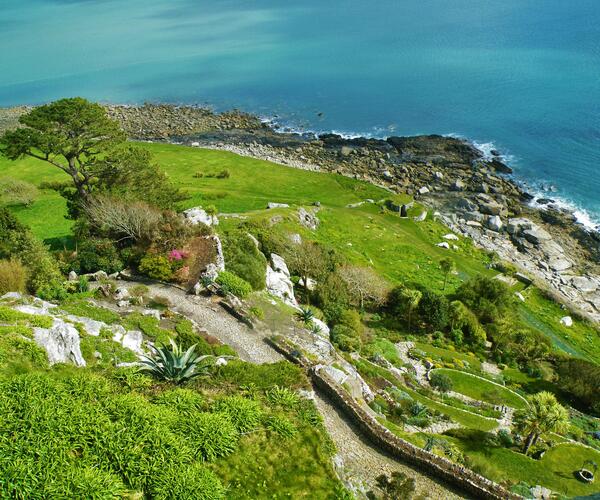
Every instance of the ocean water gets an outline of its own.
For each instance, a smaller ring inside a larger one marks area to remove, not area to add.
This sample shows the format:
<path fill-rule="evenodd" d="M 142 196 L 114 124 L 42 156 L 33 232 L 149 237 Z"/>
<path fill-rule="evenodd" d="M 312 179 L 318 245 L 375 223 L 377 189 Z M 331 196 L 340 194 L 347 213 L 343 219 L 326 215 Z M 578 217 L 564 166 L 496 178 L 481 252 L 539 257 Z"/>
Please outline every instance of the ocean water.
<path fill-rule="evenodd" d="M 459 135 L 481 144 L 484 149 L 496 148 L 505 153 L 515 169 L 515 176 L 546 195 L 577 206 L 582 220 L 600 222 L 600 0 L 298 0 L 291 2 L 268 0 L 0 0 L 0 106 L 46 102 L 60 97 L 78 95 L 105 102 L 140 103 L 147 101 L 208 104 L 219 110 L 236 106 L 296 128 L 378 136 L 432 133 Z"/>

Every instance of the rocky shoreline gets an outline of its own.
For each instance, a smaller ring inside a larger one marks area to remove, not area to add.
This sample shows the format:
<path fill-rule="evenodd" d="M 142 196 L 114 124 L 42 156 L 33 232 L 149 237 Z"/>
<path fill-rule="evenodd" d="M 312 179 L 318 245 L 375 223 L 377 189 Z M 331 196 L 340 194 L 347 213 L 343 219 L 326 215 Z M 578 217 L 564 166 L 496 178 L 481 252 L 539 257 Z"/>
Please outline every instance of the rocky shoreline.
<path fill-rule="evenodd" d="M 573 214 L 556 206 L 550 201 L 542 209 L 531 207 L 533 197 L 509 177 L 513 170 L 503 163 L 497 151 L 489 158 L 471 144 L 461 139 L 435 135 L 407 137 L 390 137 L 386 139 L 346 138 L 333 134 L 300 134 L 280 130 L 265 123 L 255 116 L 235 110 L 219 114 L 204 108 L 148 104 L 141 106 L 106 105 L 109 115 L 118 120 L 133 140 L 162 141 L 229 151 L 307 170 L 336 173 L 368 181 L 394 192 L 412 195 L 458 234 L 472 239 L 476 245 L 498 254 L 501 259 L 511 263 L 526 276 L 566 305 L 572 312 L 595 322 L 600 322 L 600 235 L 577 224 Z M 0 109 L 0 129 L 14 126 L 19 115 L 28 108 Z"/>

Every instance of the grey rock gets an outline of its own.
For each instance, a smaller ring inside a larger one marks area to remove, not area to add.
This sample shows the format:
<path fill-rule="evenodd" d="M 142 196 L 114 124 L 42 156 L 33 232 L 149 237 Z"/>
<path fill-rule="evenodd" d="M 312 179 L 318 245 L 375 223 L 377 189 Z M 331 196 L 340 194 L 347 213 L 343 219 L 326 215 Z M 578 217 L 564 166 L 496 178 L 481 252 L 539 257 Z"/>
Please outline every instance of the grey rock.
<path fill-rule="evenodd" d="M 508 220 L 507 226 L 507 230 L 509 234 L 514 235 L 519 234 L 523 231 L 532 229 L 534 226 L 533 222 L 528 219 L 524 218 L 512 218 Z"/>
<path fill-rule="evenodd" d="M 291 242 L 295 244 L 300 244 L 302 243 L 302 239 L 300 234 L 296 233 L 289 235 L 289 237 Z"/>
<path fill-rule="evenodd" d="M 485 219 L 484 215 L 479 212 L 475 211 L 471 212 L 467 212 L 463 214 L 462 213 L 463 218 L 467 221 L 473 221 L 481 223 Z"/>
<path fill-rule="evenodd" d="M 555 271 L 559 272 L 564 271 L 571 268 L 574 265 L 570 261 L 564 258 L 556 257 L 550 259 L 548 263 L 550 268 Z"/>
<path fill-rule="evenodd" d="M 86 362 L 81 353 L 80 346 L 80 340 L 78 332 L 74 326 L 62 320 L 55 318 L 52 327 L 48 329 L 42 328 L 34 328 L 34 339 L 37 344 L 45 349 L 50 364 L 63 363 L 72 363 L 78 366 L 86 366 Z"/>
<path fill-rule="evenodd" d="M 500 232 L 502 230 L 503 224 L 503 223 L 500 217 L 496 215 L 493 216 L 488 218 L 486 222 L 486 226 L 491 230 L 496 232 Z"/>
<path fill-rule="evenodd" d="M 128 300 L 130 296 L 128 289 L 123 287 L 120 287 L 115 290 L 115 292 L 113 296 L 116 301 Z"/>
<path fill-rule="evenodd" d="M 283 258 L 276 254 L 271 254 L 271 265 L 267 265 L 266 274 L 266 288 L 268 292 L 274 296 L 279 298 L 285 303 L 294 307 L 297 307 L 297 303 L 294 294 L 293 284 L 290 278 L 290 274 L 286 264 Z"/>
<path fill-rule="evenodd" d="M 194 207 L 184 211 L 183 213 L 186 219 L 189 223 L 193 225 L 204 224 L 208 226 L 215 226 L 219 224 L 219 218 L 215 215 L 210 215 L 201 207 Z"/>
<path fill-rule="evenodd" d="M 340 153 L 341 153 L 341 156 L 346 157 L 350 156 L 354 151 L 354 149 L 350 147 L 346 146 L 342 146 Z"/>
<path fill-rule="evenodd" d="M 443 180 L 444 177 L 442 173 L 438 171 L 437 171 L 433 173 L 435 179 L 439 181 Z"/>
<path fill-rule="evenodd" d="M 288 208 L 290 204 L 271 202 L 270 201 L 267 205 L 267 209 L 282 208 Z"/>
<path fill-rule="evenodd" d="M 548 232 L 541 228 L 537 227 L 532 227 L 531 229 L 527 229 L 523 231 L 523 236 L 530 242 L 534 244 L 538 245 L 543 242 L 551 239 L 552 237 Z"/>
<path fill-rule="evenodd" d="M 587 293 L 595 292 L 598 288 L 598 284 L 594 281 L 586 277 L 580 276 L 576 276 L 571 279 L 571 284 L 576 288 L 582 292 Z"/>
<path fill-rule="evenodd" d="M 298 211 L 298 217 L 301 224 L 309 229 L 314 230 L 318 228 L 320 222 L 314 213 L 308 211 L 301 206 Z"/>
<path fill-rule="evenodd" d="M 451 183 L 450 190 L 455 191 L 463 191 L 465 187 L 465 185 L 463 181 L 459 179 Z"/>
<path fill-rule="evenodd" d="M 68 281 L 76 281 L 78 280 L 78 276 L 76 272 L 74 271 L 70 271 L 68 275 Z"/>
<path fill-rule="evenodd" d="M 504 207 L 498 203 L 492 201 L 490 202 L 484 202 L 479 205 L 480 212 L 487 215 L 498 216 L 504 211 Z"/>
<path fill-rule="evenodd" d="M 445 242 L 443 242 L 436 244 L 437 247 L 446 248 L 444 249 L 449 249 L 450 247 L 449 243 Z"/>
<path fill-rule="evenodd" d="M 473 212 L 478 210 L 478 206 L 471 200 L 467 198 L 461 198 L 457 203 L 458 207 L 469 212 Z"/>
<path fill-rule="evenodd" d="M 422 195 L 426 194 L 430 192 L 429 188 L 426 186 L 424 186 L 418 189 L 418 193 Z"/>

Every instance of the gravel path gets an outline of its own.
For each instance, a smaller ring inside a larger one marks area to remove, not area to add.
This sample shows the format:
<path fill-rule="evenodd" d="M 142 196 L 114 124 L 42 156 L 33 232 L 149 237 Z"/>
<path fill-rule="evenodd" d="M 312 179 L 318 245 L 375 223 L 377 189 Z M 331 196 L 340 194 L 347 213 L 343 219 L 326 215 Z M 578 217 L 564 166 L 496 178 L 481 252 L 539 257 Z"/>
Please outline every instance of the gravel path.
<path fill-rule="evenodd" d="M 365 484 L 372 484 L 377 475 L 399 471 L 416 479 L 417 491 L 424 498 L 437 499 L 450 499 L 465 498 L 465 496 L 456 492 L 449 486 L 421 473 L 416 469 L 380 452 L 361 436 L 360 432 L 326 399 L 316 392 L 315 403 L 324 420 L 324 424 L 338 451 L 335 461 L 339 476 L 359 491 L 364 491 Z M 209 298 L 186 295 L 183 291 L 164 285 L 150 285 L 151 294 L 168 298 L 172 304 L 172 309 L 194 321 L 211 335 L 234 348 L 242 360 L 254 363 L 272 363 L 285 359 L 263 341 L 270 333 L 251 329 L 234 319 Z M 123 287 L 135 286 L 132 281 L 118 284 Z"/>

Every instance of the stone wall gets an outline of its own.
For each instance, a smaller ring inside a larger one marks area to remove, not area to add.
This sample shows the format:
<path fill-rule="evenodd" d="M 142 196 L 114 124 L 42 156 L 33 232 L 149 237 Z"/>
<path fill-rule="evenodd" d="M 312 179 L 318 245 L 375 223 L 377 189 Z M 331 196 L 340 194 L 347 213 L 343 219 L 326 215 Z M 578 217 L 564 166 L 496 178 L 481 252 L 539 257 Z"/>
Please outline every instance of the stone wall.
<path fill-rule="evenodd" d="M 511 499 L 522 499 L 523 497 L 512 493 L 498 484 L 487 479 L 471 470 L 422 449 L 398 437 L 374 419 L 341 387 L 334 382 L 325 374 L 312 368 L 311 374 L 314 384 L 331 398 L 337 407 L 343 410 L 350 419 L 370 440 L 393 456 L 416 466 L 447 482 L 455 485 L 478 498 L 498 500 Z"/>
<path fill-rule="evenodd" d="M 367 413 L 348 393 L 345 389 L 337 384 L 329 377 L 313 366 L 309 359 L 304 356 L 293 344 L 279 336 L 267 339 L 268 343 L 289 360 L 302 366 L 307 369 L 315 386 L 323 392 L 332 400 L 336 407 L 344 411 L 348 418 L 376 445 L 398 459 L 409 463 L 473 495 L 477 498 L 496 500 L 516 500 L 524 498 L 509 491 L 500 485 L 491 481 L 469 469 L 422 449 L 395 435 Z"/>

